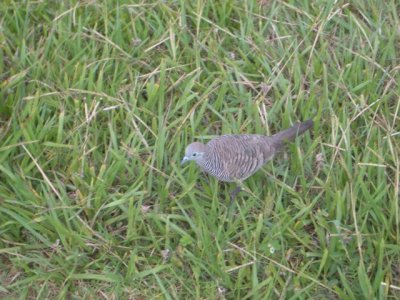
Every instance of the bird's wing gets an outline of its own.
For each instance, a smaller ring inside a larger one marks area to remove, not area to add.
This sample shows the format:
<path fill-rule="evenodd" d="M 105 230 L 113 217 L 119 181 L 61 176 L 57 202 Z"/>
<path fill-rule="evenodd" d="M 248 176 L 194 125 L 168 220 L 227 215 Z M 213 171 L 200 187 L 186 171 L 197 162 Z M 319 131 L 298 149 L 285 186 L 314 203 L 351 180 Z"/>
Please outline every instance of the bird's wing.
<path fill-rule="evenodd" d="M 242 180 L 250 176 L 255 172 L 273 156 L 274 150 L 267 137 L 260 135 L 224 135 L 209 142 L 208 145 L 212 150 L 217 152 L 224 170 L 224 173 L 228 174 L 232 180 Z"/>

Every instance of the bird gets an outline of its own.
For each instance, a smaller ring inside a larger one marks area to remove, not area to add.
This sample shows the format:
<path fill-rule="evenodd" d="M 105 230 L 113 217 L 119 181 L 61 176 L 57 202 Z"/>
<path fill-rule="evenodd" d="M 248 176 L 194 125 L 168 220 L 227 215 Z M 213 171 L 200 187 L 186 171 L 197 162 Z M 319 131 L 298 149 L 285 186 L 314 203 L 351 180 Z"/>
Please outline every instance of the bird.
<path fill-rule="evenodd" d="M 273 158 L 276 153 L 279 152 L 288 141 L 292 141 L 297 137 L 313 127 L 313 122 L 311 119 L 304 122 L 298 123 L 287 129 L 279 132 L 271 136 L 256 134 L 232 134 L 219 136 L 211 140 L 206 144 L 199 142 L 193 142 L 187 146 L 181 164 L 182 165 L 190 161 L 194 161 L 202 170 L 216 178 L 217 180 L 225 182 L 235 182 L 239 184 L 234 191 L 230 194 L 232 201 L 241 189 L 240 185 L 242 181 L 246 179 L 252 175 Z"/>

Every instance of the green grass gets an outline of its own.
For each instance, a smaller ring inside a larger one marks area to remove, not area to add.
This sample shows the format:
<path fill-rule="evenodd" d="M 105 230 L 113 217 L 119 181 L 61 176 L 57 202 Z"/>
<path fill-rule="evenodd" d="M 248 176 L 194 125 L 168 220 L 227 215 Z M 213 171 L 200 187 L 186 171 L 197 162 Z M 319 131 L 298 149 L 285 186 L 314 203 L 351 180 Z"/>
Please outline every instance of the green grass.
<path fill-rule="evenodd" d="M 0 3 L 0 298 L 25 299 L 389 299 L 400 298 L 400 214 L 399 210 L 400 166 L 400 29 L 398 1 L 205 1 L 63 1 L 9 1 Z M 316 122 L 313 132 L 298 139 L 261 171 L 244 182 L 250 193 L 241 192 L 232 210 L 228 211 L 229 193 L 234 187 L 202 174 L 194 164 L 184 168 L 179 165 L 186 145 L 195 140 L 206 141 L 216 135 L 227 133 L 273 133 L 310 117 Z"/>

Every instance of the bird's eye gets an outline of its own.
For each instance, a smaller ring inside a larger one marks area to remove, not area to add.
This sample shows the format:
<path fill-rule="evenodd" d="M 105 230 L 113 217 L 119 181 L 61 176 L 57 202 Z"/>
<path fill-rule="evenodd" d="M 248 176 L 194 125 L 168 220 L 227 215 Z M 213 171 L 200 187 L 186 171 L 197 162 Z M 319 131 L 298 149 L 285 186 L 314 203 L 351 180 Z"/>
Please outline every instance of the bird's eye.
<path fill-rule="evenodd" d="M 196 156 L 198 154 L 194 153 L 193 152 L 192 156 Z"/>

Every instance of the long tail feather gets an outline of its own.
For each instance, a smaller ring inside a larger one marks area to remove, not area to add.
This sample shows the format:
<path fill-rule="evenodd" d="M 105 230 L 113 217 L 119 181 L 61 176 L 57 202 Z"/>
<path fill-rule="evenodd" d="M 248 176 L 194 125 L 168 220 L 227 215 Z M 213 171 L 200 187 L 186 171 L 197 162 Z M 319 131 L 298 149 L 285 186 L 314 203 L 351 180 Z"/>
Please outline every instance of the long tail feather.
<path fill-rule="evenodd" d="M 284 144 L 287 141 L 291 141 L 295 139 L 298 136 L 302 134 L 308 130 L 313 127 L 313 122 L 311 119 L 304 122 L 295 124 L 295 125 L 272 136 L 273 140 L 274 138 L 274 143 L 280 146 Z"/>

